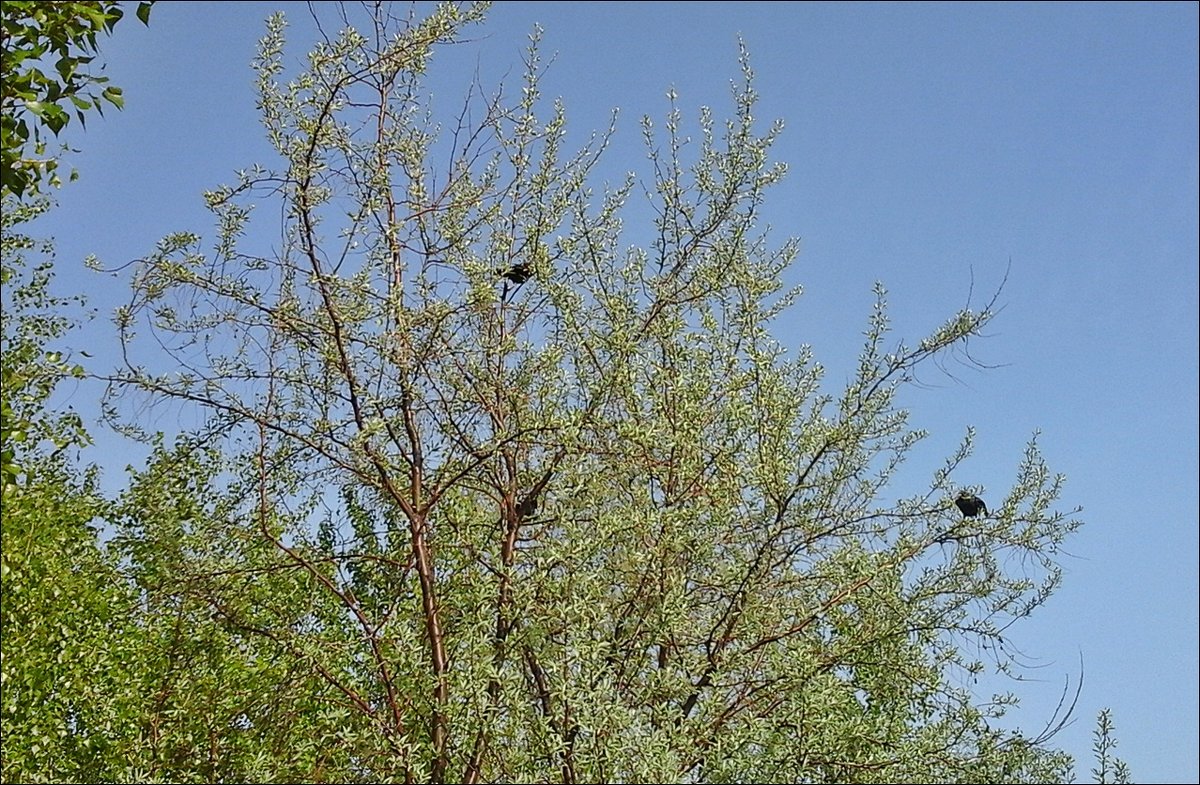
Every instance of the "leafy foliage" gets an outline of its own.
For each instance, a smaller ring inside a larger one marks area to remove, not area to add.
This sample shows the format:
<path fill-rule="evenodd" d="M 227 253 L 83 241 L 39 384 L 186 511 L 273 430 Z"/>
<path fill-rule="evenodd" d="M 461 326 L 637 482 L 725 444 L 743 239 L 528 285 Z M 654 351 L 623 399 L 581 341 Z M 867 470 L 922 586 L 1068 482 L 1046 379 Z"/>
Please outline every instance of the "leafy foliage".
<path fill-rule="evenodd" d="M 15 486 L 22 471 L 19 455 L 23 447 L 34 448 L 43 441 L 49 441 L 59 450 L 88 441 L 80 420 L 73 412 L 49 417 L 45 410 L 48 397 L 60 380 L 67 377 L 81 377 L 83 368 L 67 360 L 61 352 L 45 350 L 46 344 L 62 337 L 71 323 L 67 313 L 80 299 L 54 297 L 49 292 L 52 265 L 48 245 L 41 245 L 20 230 L 21 226 L 46 210 L 49 205 L 43 201 L 27 205 L 18 204 L 12 197 L 4 197 L 4 207 L 0 216 L 0 253 L 3 259 L 0 275 L 4 288 L 5 307 L 0 315 L 3 331 L 0 358 L 0 478 L 5 499 Z M 30 269 L 26 254 L 31 251 L 41 252 L 43 258 Z"/>
<path fill-rule="evenodd" d="M 961 352 L 996 317 L 993 303 L 955 314 L 914 346 L 892 340 L 882 283 L 853 379 L 831 392 L 809 348 L 789 355 L 771 329 L 800 296 L 779 284 L 798 248 L 759 225 L 764 195 L 786 172 L 768 156 L 781 126 L 757 130 L 753 75 L 744 51 L 727 121 L 704 109 L 690 132 L 672 95 L 664 122 L 642 121 L 651 171 L 610 186 L 595 183 L 614 125 L 570 151 L 564 107 L 542 101 L 536 32 L 516 96 L 478 86 L 445 127 L 424 104 L 426 70 L 483 17 L 484 5 L 444 4 L 423 20 L 374 5 L 338 36 L 324 39 L 294 74 L 284 60 L 284 17 L 271 18 L 255 65 L 264 127 L 280 158 L 206 194 L 217 227 L 211 248 L 190 232 L 165 237 L 137 270 L 130 301 L 115 317 L 129 364 L 113 373 L 106 414 L 152 450 L 116 500 L 101 498 L 92 472 L 74 470 L 62 451 L 87 439 L 77 417 L 47 410 L 55 383 L 81 370 L 47 348 L 66 331 L 65 303 L 47 295 L 48 261 L 24 274 L 34 242 L 4 226 L 3 779 L 33 781 L 319 781 L 1070 782 L 1072 758 L 1048 744 L 1062 717 L 1034 736 L 999 727 L 1015 698 L 974 694 L 978 673 L 1016 668 L 1006 631 L 1045 602 L 1059 582 L 1058 548 L 1080 522 L 1055 508 L 1063 486 L 1031 439 L 1006 491 L 988 489 L 996 509 L 968 518 L 954 508 L 974 432 L 917 488 L 896 500 L 896 472 L 925 434 L 911 429 L 899 400 L 925 366 Z M 201 407 L 206 424 L 173 440 L 146 431 L 139 398 Z M 1096 777 L 1126 781 L 1102 713 Z M 263 241 L 250 217 L 265 204 L 284 219 Z M 6 196 L 5 220 L 25 221 L 43 207 Z"/>
<path fill-rule="evenodd" d="M 122 721 L 117 706 L 130 691 L 125 667 L 137 637 L 124 638 L 122 610 L 131 607 L 114 565 L 99 552 L 91 523 L 105 509 L 90 473 L 81 477 L 67 466 L 63 450 L 87 442 L 79 417 L 72 412 L 50 413 L 46 401 L 59 381 L 83 372 L 46 344 L 62 337 L 70 322 L 65 314 L 71 302 L 49 295 L 50 261 L 46 257 L 29 269 L 26 254 L 31 250 L 50 251 L 16 229 L 46 208 L 44 201 L 23 207 L 6 195 L 1 245 L 5 294 L 3 329 L 0 447 L 3 481 L 3 547 L 0 559 L 3 605 L 3 697 L 0 701 L 4 779 L 53 781 L 61 777 L 74 778 L 89 770 L 89 761 L 109 745 Z"/>
<path fill-rule="evenodd" d="M 81 124 L 86 124 L 86 112 L 103 113 L 104 104 L 123 107 L 122 91 L 105 77 L 87 70 L 97 54 L 99 33 L 111 33 L 124 14 L 120 3 L 103 0 L 87 2 L 36 2 L 32 0 L 6 0 L 0 7 L 0 148 L 0 193 L 18 196 L 39 191 L 43 179 L 58 185 L 57 155 L 47 154 L 47 139 L 42 132 L 43 127 L 58 136 L 74 115 Z M 140 2 L 135 13 L 144 24 L 148 24 L 151 2 Z"/>
<path fill-rule="evenodd" d="M 144 654 L 143 639 L 130 614 L 137 602 L 113 563 L 97 546 L 92 520 L 104 510 L 91 473 L 81 481 L 60 460 L 42 457 L 27 462 L 28 480 L 10 490 L 4 499 L 2 567 L 4 659 L 1 666 L 4 687 L 0 716 L 3 726 L 3 773 L 5 781 L 92 781 L 130 778 L 112 767 L 136 739 L 128 734 L 145 686 L 138 677 Z"/>
<path fill-rule="evenodd" d="M 1118 743 L 1114 736 L 1114 726 L 1109 709 L 1102 709 L 1097 718 L 1097 726 L 1094 732 L 1093 752 L 1096 759 L 1096 766 L 1091 772 L 1098 784 L 1113 783 L 1124 785 L 1131 782 L 1131 776 L 1127 763 L 1111 754 Z"/>
<path fill-rule="evenodd" d="M 442 5 L 426 19 L 395 20 L 384 10 L 316 46 L 304 70 L 286 75 L 282 16 L 271 19 L 256 66 L 264 126 L 282 161 L 277 168 L 255 167 L 207 196 L 219 230 L 210 252 L 193 233 L 168 236 L 146 260 L 117 319 L 132 364 L 117 375 L 127 393 L 200 404 L 212 415 L 201 442 L 223 435 L 225 469 L 186 497 L 212 502 L 167 524 L 148 502 L 130 507 L 127 543 L 157 601 L 197 603 L 249 646 L 268 653 L 315 691 L 280 699 L 288 718 L 315 699 L 337 718 L 333 753 L 307 770 L 342 780 L 539 780 L 551 772 L 561 781 L 1058 781 L 1069 775 L 1070 758 L 1036 738 L 997 729 L 1011 695 L 978 703 L 967 683 L 987 666 L 1012 668 L 1005 630 L 1044 602 L 1061 579 L 1055 555 L 1078 521 L 1052 508 L 1063 487 L 1031 441 L 994 513 L 966 520 L 955 511 L 956 471 L 972 450 L 972 432 L 920 490 L 895 502 L 886 499 L 895 471 L 918 440 L 896 398 L 926 364 L 962 348 L 995 317 L 991 305 L 958 313 L 914 346 L 891 342 L 882 284 L 855 377 L 837 394 L 824 391 L 823 370 L 806 348 L 790 358 L 769 328 L 798 298 L 778 283 L 798 250 L 793 239 L 775 243 L 757 220 L 765 194 L 786 172 L 768 156 L 780 125 L 756 131 L 754 82 L 745 54 L 728 121 L 702 110 L 693 141 L 673 100 L 663 125 L 642 123 L 652 174 L 592 190 L 612 128 L 570 153 L 562 105 L 543 110 L 536 34 L 518 96 L 478 90 L 444 130 L 421 107 L 424 74 L 437 51 L 482 17 L 480 5 Z M 256 239 L 250 214 L 277 200 L 285 222 L 269 254 Z M 624 245 L 625 214 L 649 214 L 646 245 Z M 156 351 L 137 352 L 146 333 Z"/>

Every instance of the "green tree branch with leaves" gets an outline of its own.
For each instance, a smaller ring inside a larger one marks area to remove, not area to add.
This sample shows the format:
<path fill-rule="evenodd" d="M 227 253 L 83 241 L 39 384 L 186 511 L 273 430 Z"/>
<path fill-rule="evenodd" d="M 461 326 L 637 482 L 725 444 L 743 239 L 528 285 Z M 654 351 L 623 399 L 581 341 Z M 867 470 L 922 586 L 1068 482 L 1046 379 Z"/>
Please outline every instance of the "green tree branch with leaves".
<path fill-rule="evenodd" d="M 0 193 L 19 196 L 39 192 L 44 181 L 58 186 L 59 152 L 49 150 L 45 129 L 57 137 L 75 116 L 81 125 L 86 125 L 86 113 L 94 111 L 102 115 L 105 104 L 123 108 L 122 88 L 108 83 L 109 79 L 90 70 L 98 52 L 98 35 L 111 33 L 124 14 L 121 3 L 104 0 L 91 2 L 37 2 L 33 0 L 4 0 L 0 9 Z M 152 2 L 138 2 L 136 16 L 147 25 Z"/>
<path fill-rule="evenodd" d="M 210 248 L 190 232 L 166 237 L 144 261 L 117 321 L 131 363 L 112 376 L 112 418 L 136 434 L 140 425 L 119 413 L 136 396 L 199 405 L 211 415 L 203 437 L 223 435 L 224 462 L 202 494 L 218 506 L 157 535 L 155 516 L 128 510 L 126 543 L 211 543 L 174 561 L 152 593 L 197 603 L 194 620 L 217 619 L 239 645 L 267 652 L 314 685 L 350 754 L 341 761 L 308 759 L 306 778 L 448 781 L 658 781 L 1062 781 L 1071 758 L 1047 745 L 1062 717 L 1034 738 L 997 729 L 1012 695 L 980 701 L 968 685 L 984 668 L 1015 668 L 1006 630 L 1047 600 L 1060 580 L 1059 547 L 1080 522 L 1055 508 L 1064 481 L 1048 469 L 1032 437 L 992 515 L 963 520 L 952 504 L 973 431 L 917 491 L 892 501 L 893 475 L 925 433 L 911 429 L 898 399 L 927 365 L 964 351 L 996 316 L 994 301 L 955 314 L 914 346 L 892 340 L 882 284 L 855 375 L 840 391 L 827 391 L 821 366 L 806 347 L 791 356 L 771 329 L 800 296 L 779 284 L 799 246 L 762 228 L 759 208 L 786 169 L 768 158 L 779 124 L 757 131 L 753 77 L 744 51 L 727 121 L 705 109 L 690 133 L 672 95 L 664 123 L 642 122 L 651 171 L 609 186 L 594 182 L 615 125 L 568 151 L 565 109 L 542 101 L 536 33 L 517 94 L 474 86 L 461 111 L 439 126 L 425 105 L 424 73 L 482 17 L 482 5 L 444 4 L 426 18 L 396 16 L 384 5 L 317 45 L 299 71 L 284 62 L 284 19 L 272 17 L 255 65 L 264 127 L 280 163 L 252 168 L 206 196 L 219 228 Z M 250 217 L 267 203 L 281 207 L 283 244 L 262 245 Z M 134 558 L 144 569 L 165 557 L 161 547 Z M 642 243 L 625 239 L 641 218 Z"/>

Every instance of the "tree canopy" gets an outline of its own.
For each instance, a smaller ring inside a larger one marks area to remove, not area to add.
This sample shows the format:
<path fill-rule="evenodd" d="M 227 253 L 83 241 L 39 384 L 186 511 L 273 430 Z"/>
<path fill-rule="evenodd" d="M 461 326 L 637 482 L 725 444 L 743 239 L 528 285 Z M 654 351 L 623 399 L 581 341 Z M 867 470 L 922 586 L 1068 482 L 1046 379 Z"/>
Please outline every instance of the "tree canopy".
<path fill-rule="evenodd" d="M 997 317 L 994 301 L 955 313 L 914 345 L 892 339 L 882 283 L 853 378 L 832 389 L 811 349 L 783 345 L 772 329 L 800 295 L 780 283 L 799 246 L 761 226 L 760 207 L 787 169 L 770 158 L 781 124 L 758 127 L 753 72 L 743 50 L 727 119 L 702 109 L 692 129 L 673 97 L 662 120 L 642 120 L 650 171 L 613 184 L 596 175 L 616 125 L 569 149 L 564 105 L 543 100 L 536 33 L 518 92 L 469 85 L 461 111 L 440 124 L 425 107 L 426 72 L 484 16 L 484 4 L 442 4 L 426 17 L 398 17 L 379 5 L 314 47 L 303 67 L 284 59 L 284 16 L 271 16 L 254 65 L 264 130 L 278 155 L 205 194 L 216 230 L 166 236 L 141 260 L 116 323 L 128 364 L 108 374 L 107 419 L 153 449 L 117 499 L 103 499 L 90 479 L 43 450 L 13 455 L 27 479 L 5 495 L 3 768 L 6 780 L 315 781 L 1056 782 L 1071 778 L 1072 757 L 1048 743 L 1062 716 L 1032 737 L 1001 726 L 1013 696 L 975 694 L 979 673 L 1016 668 L 1006 631 L 1043 604 L 1060 582 L 1059 550 L 1080 521 L 1057 506 L 1063 485 L 1031 439 L 987 515 L 967 517 L 954 506 L 973 432 L 917 486 L 897 490 L 896 471 L 923 437 L 897 399 L 927 365 L 960 351 Z M 146 427 L 143 405 L 186 405 L 206 414 L 203 426 L 171 439 Z M 1110 725 L 1101 725 L 1099 778 L 1112 772 Z M 5 402 L 11 337 L 23 334 L 5 312 Z M 4 245 L 9 267 L 30 245 Z M 263 240 L 262 215 L 283 216 Z M 26 332 L 33 347 L 58 332 Z"/>
<path fill-rule="evenodd" d="M 0 153 L 2 157 L 0 184 L 1 191 L 19 196 L 39 191 L 43 182 L 58 184 L 58 155 L 49 149 L 45 129 L 57 137 L 74 116 L 84 126 L 87 112 L 93 111 L 102 114 L 105 104 L 123 107 L 122 89 L 108 83 L 108 78 L 88 70 L 98 51 L 98 35 L 111 32 L 124 13 L 120 3 L 106 0 L 83 2 L 37 2 L 33 0 L 6 0 L 0 7 Z M 135 14 L 144 23 L 148 23 L 152 1 L 139 3 Z"/>

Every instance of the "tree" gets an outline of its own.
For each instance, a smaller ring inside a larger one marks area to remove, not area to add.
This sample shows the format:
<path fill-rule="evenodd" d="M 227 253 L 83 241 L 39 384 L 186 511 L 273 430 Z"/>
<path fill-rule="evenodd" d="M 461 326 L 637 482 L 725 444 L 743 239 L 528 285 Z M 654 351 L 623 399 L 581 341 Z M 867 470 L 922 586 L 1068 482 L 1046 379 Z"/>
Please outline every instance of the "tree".
<path fill-rule="evenodd" d="M 4 216 L 3 264 L 0 282 L 17 293 L 6 305 L 22 315 L 5 317 L 4 395 L 0 401 L 0 486 L 5 494 L 15 485 L 20 469 L 15 459 L 18 444 L 32 438 L 34 445 L 44 436 L 60 439 L 59 448 L 87 440 L 77 416 L 69 425 L 59 420 L 51 427 L 38 418 L 52 389 L 65 374 L 82 375 L 81 366 L 66 366 L 58 352 L 43 353 L 42 346 L 64 334 L 70 322 L 55 311 L 70 302 L 48 296 L 51 245 L 41 247 L 48 260 L 33 269 L 31 279 L 21 278 L 25 270 L 23 253 L 37 245 L 31 237 L 14 230 L 49 209 L 49 201 L 37 200 L 27 206 L 17 202 L 26 192 L 37 194 L 43 178 L 57 186 L 57 157 L 44 157 L 46 146 L 43 125 L 57 136 L 71 118 L 64 104 L 69 100 L 81 124 L 85 124 L 85 110 L 103 111 L 103 102 L 123 107 L 121 89 L 107 85 L 99 96 L 87 91 L 109 81 L 80 69 L 93 61 L 100 30 L 110 33 L 124 13 L 117 2 L 42 3 L 13 0 L 0 5 L 0 195 Z M 147 24 L 152 1 L 138 3 L 137 17 Z M 52 77 L 42 70 L 50 57 L 56 58 Z"/>
<path fill-rule="evenodd" d="M 232 645 L 230 633 L 207 612 L 194 613 L 199 601 L 162 589 L 186 543 L 162 538 L 204 512 L 205 484 L 219 463 L 192 444 L 181 444 L 174 453 L 160 448 L 116 504 L 97 491 L 97 467 L 81 469 L 70 460 L 71 451 L 91 441 L 78 413 L 53 409 L 49 398 L 61 380 L 83 376 L 83 369 L 47 346 L 62 340 L 74 323 L 69 314 L 77 299 L 50 296 L 52 247 L 23 234 L 24 224 L 48 208 L 45 199 L 25 205 L 6 195 L 0 246 L 4 284 L 3 349 L 0 353 L 2 420 L 3 493 L 0 560 L 1 641 L 0 768 L 3 781 L 181 782 L 233 773 L 232 780 L 259 781 L 264 748 L 287 750 L 270 758 L 270 772 L 312 774 L 330 753 L 305 717 L 326 718 L 314 701 L 324 683 L 292 678 L 290 690 L 277 688 L 290 677 L 257 648 Z M 100 530 L 130 517 L 135 509 L 139 523 L 151 519 L 158 539 L 114 540 L 115 552 L 99 543 Z M 244 725 L 269 696 L 277 710 L 285 696 L 295 695 L 296 715 L 278 726 L 263 724 L 254 732 Z M 264 591 L 287 596 L 288 584 L 260 579 Z M 137 566 L 130 575 L 118 556 Z"/>
<path fill-rule="evenodd" d="M 43 134 L 43 126 L 57 136 L 70 123 L 72 112 L 82 125 L 86 124 L 86 113 L 93 110 L 102 115 L 104 104 L 123 107 L 122 89 L 108 84 L 108 79 L 85 70 L 97 55 L 99 33 L 111 33 L 124 14 L 120 3 L 107 1 L 38 3 L 32 0 L 6 0 L 0 7 L 0 138 L 0 194 L 21 195 L 38 192 L 43 181 L 58 185 L 58 155 L 46 153 L 48 140 Z M 147 25 L 152 1 L 139 3 L 135 15 Z"/>
<path fill-rule="evenodd" d="M 1097 718 L 1097 726 L 1094 732 L 1093 752 L 1095 756 L 1097 765 L 1091 772 L 1098 784 L 1115 783 L 1123 785 L 1132 781 L 1127 763 L 1111 754 L 1118 743 L 1114 736 L 1114 726 L 1109 709 L 1102 709 Z"/>
<path fill-rule="evenodd" d="M 46 402 L 57 383 L 68 376 L 82 377 L 83 367 L 68 362 L 59 351 L 45 351 L 46 344 L 62 337 L 70 326 L 70 319 L 64 314 L 79 298 L 53 298 L 48 290 L 52 276 L 49 244 L 40 244 L 19 230 L 22 225 L 44 212 L 49 206 L 44 201 L 29 205 L 19 205 L 10 197 L 5 197 L 0 226 L 0 255 L 3 261 L 0 271 L 6 301 L 1 318 L 3 325 L 3 350 L 0 354 L 0 491 L 6 497 L 18 481 L 21 470 L 19 455 L 24 445 L 33 448 L 45 441 L 51 441 L 59 449 L 86 442 L 81 420 L 76 415 L 46 416 Z M 47 256 L 30 270 L 24 254 L 39 250 Z"/>
<path fill-rule="evenodd" d="M 70 451 L 91 442 L 78 413 L 53 409 L 50 397 L 62 379 L 83 377 L 83 368 L 54 348 L 75 324 L 70 312 L 83 298 L 51 296 L 53 246 L 26 235 L 26 225 L 51 207 L 43 196 L 22 203 L 18 198 L 38 193 L 43 179 L 57 185 L 57 158 L 46 154 L 42 125 L 56 134 L 69 122 L 68 100 L 82 124 L 85 110 L 102 111 L 102 101 L 121 106 L 120 89 L 108 86 L 97 96 L 87 91 L 108 81 L 80 70 L 94 58 L 98 31 L 110 32 L 122 13 L 117 3 L 51 3 L 5 2 L 2 7 L 3 77 L 0 96 L 3 166 L 0 178 L 0 279 L 3 283 L 2 346 L 0 353 L 0 476 L 3 546 L 0 552 L 3 698 L 0 702 L 0 774 L 5 781 L 143 781 L 145 749 L 140 731 L 158 724 L 151 699 L 157 680 L 156 653 L 161 622 L 138 615 L 140 596 L 115 559 L 98 541 L 98 522 L 113 516 L 112 505 L 97 491 L 95 466 L 82 470 L 70 460 Z M 150 3 L 140 3 L 137 14 L 145 23 Z M 53 57 L 55 77 L 42 72 Z"/>
<path fill-rule="evenodd" d="M 50 248 L 23 234 L 23 225 L 46 209 L 45 200 L 22 206 L 6 194 L 0 236 L 5 303 L 1 318 L 3 342 L 0 354 L 0 467 L 2 471 L 3 547 L 0 556 L 3 656 L 2 665 L 3 698 L 0 702 L 0 755 L 4 781 L 42 781 L 104 779 L 93 764 L 110 742 L 109 729 L 120 726 L 129 689 L 130 664 L 135 643 L 129 612 L 136 602 L 113 562 L 98 548 L 93 523 L 107 507 L 95 487 L 95 472 L 79 472 L 68 463 L 65 451 L 89 441 L 78 414 L 51 410 L 47 401 L 61 379 L 82 376 L 83 370 L 46 345 L 61 339 L 69 327 L 71 299 L 50 296 Z M 26 258 L 33 251 L 46 254 L 38 263 Z"/>
<path fill-rule="evenodd" d="M 972 431 L 918 491 L 887 501 L 892 475 L 924 433 L 910 429 L 896 398 L 926 364 L 961 348 L 995 318 L 994 304 L 959 312 L 914 346 L 891 342 L 882 284 L 855 376 L 839 393 L 824 391 L 821 367 L 806 347 L 791 358 L 769 330 L 799 293 L 781 290 L 780 276 L 798 253 L 795 240 L 776 242 L 758 226 L 759 206 L 786 170 L 767 156 L 781 125 L 755 130 L 753 77 L 745 51 L 728 121 L 701 110 L 697 145 L 689 146 L 674 96 L 663 127 L 642 121 L 652 173 L 602 188 L 593 181 L 614 126 L 568 154 L 563 106 L 543 110 L 536 34 L 519 95 L 472 93 L 444 130 L 421 111 L 424 73 L 438 53 L 484 16 L 482 5 L 444 4 L 425 19 L 395 19 L 385 7 L 313 48 L 306 69 L 285 76 L 283 16 L 272 17 L 255 66 L 264 127 L 282 163 L 255 167 L 205 196 L 218 224 L 210 252 L 195 233 L 169 235 L 146 258 L 116 319 L 130 364 L 112 375 L 114 421 L 129 395 L 202 407 L 210 421 L 182 445 L 221 445 L 220 464 L 198 477 L 178 451 L 160 451 L 142 493 L 190 476 L 189 505 L 128 503 L 120 520 L 123 547 L 151 601 L 182 610 L 188 629 L 219 628 L 230 648 L 280 665 L 256 677 L 255 713 L 226 702 L 210 724 L 224 741 L 303 717 L 327 753 L 293 755 L 280 740 L 263 750 L 256 772 L 314 780 L 495 781 L 1062 781 L 1071 759 L 1046 745 L 1052 730 L 1032 738 L 996 727 L 1012 696 L 979 703 L 968 681 L 987 667 L 1013 667 L 1005 630 L 1041 605 L 1059 583 L 1058 547 L 1080 522 L 1054 508 L 1064 480 L 1050 472 L 1032 439 L 997 510 L 948 547 L 946 535 L 967 525 L 954 511 L 955 471 L 973 449 Z M 250 212 L 264 202 L 282 205 L 282 244 L 257 242 Z M 651 213 L 644 245 L 627 245 L 624 218 L 641 192 Z M 521 268 L 521 287 L 498 273 Z"/>

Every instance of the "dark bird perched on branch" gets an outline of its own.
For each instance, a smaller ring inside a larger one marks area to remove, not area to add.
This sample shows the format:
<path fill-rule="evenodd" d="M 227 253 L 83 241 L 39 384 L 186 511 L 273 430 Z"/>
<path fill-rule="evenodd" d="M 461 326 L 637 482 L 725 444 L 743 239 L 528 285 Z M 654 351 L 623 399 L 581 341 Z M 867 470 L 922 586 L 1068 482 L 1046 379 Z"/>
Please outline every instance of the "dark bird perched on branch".
<path fill-rule="evenodd" d="M 553 470 L 547 470 L 526 496 L 519 501 L 515 507 L 515 511 L 519 522 L 533 517 L 536 513 L 539 505 L 539 498 L 553 474 Z"/>
<path fill-rule="evenodd" d="M 986 506 L 982 499 L 965 491 L 961 491 L 955 500 L 955 504 L 962 514 L 964 518 L 976 517 L 982 512 L 983 515 L 988 515 L 988 511 Z"/>
<path fill-rule="evenodd" d="M 516 512 L 519 519 L 524 520 L 532 518 L 536 513 L 538 505 L 538 499 L 536 495 L 531 495 L 520 501 L 516 507 Z"/>
<path fill-rule="evenodd" d="M 529 280 L 532 276 L 532 271 L 527 262 L 520 262 L 506 269 L 500 268 L 496 270 L 496 274 L 506 279 L 516 285 L 520 285 Z"/>

